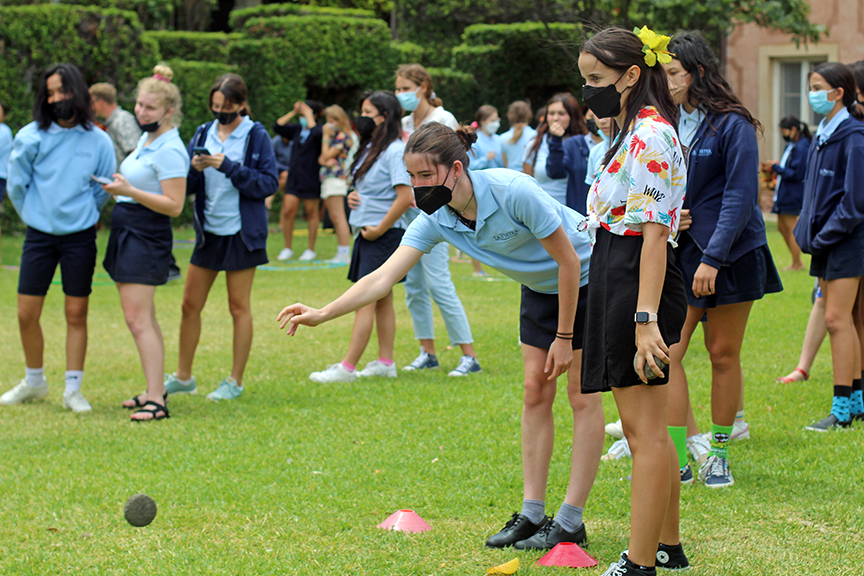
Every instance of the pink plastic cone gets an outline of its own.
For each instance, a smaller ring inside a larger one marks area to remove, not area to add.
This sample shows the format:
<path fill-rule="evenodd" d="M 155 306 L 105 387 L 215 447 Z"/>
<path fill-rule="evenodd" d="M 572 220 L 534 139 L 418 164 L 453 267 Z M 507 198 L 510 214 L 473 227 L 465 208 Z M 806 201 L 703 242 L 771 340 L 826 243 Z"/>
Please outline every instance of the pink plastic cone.
<path fill-rule="evenodd" d="M 562 543 L 557 545 L 538 561 L 536 565 L 551 566 L 576 567 L 591 567 L 595 566 L 599 563 L 585 552 L 576 543 Z"/>
<path fill-rule="evenodd" d="M 412 510 L 403 509 L 405 510 L 398 510 L 377 526 L 378 528 L 401 531 L 409 533 L 419 533 L 431 530 L 431 526 L 422 519 L 417 513 Z"/>

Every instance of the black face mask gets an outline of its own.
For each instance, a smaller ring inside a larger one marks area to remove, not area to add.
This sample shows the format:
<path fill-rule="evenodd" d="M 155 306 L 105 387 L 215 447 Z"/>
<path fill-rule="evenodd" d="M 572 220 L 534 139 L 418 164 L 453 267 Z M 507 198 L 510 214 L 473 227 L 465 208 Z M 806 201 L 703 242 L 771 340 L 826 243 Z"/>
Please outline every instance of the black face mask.
<path fill-rule="evenodd" d="M 449 203 L 452 199 L 452 190 L 443 184 L 431 186 L 421 186 L 413 188 L 416 206 L 426 213 L 431 215 L 439 209 Z M 449 175 L 450 169 L 449 168 L 444 181 L 445 183 Z"/>
<path fill-rule="evenodd" d="M 586 122 L 586 126 L 589 132 L 593 135 L 598 135 L 598 127 L 595 120 L 592 118 L 593 119 L 588 119 Z"/>
<path fill-rule="evenodd" d="M 621 109 L 621 92 L 618 92 L 616 85 L 626 72 L 626 70 L 616 81 L 609 85 L 602 87 L 595 87 L 587 85 L 583 87 L 583 101 L 596 116 L 601 119 L 619 116 Z"/>
<path fill-rule="evenodd" d="M 56 102 L 50 103 L 49 108 L 51 116 L 56 120 L 65 121 L 71 120 L 75 115 L 75 111 L 71 99 L 67 99 Z"/>
<path fill-rule="evenodd" d="M 142 124 L 136 117 L 136 121 L 140 129 L 144 132 L 151 133 L 156 131 L 159 129 L 161 120 L 164 119 L 164 115 L 160 120 L 146 124 Z"/>
<path fill-rule="evenodd" d="M 792 141 L 792 139 L 790 135 L 782 135 L 783 140 L 788 143 Z"/>
<path fill-rule="evenodd" d="M 231 112 L 220 112 L 212 111 L 214 116 L 218 122 L 222 125 L 226 125 L 230 124 L 236 120 L 239 115 L 239 111 Z"/>
<path fill-rule="evenodd" d="M 356 126 L 358 134 L 361 139 L 365 140 L 371 137 L 377 126 L 374 120 L 374 117 L 360 116 L 356 120 Z"/>

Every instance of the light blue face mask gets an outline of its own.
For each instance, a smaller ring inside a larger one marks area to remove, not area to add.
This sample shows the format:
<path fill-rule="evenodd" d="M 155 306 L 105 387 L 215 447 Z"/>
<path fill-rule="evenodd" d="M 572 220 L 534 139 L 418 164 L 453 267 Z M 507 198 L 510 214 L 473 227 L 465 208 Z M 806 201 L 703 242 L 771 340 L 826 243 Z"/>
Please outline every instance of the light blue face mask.
<path fill-rule="evenodd" d="M 401 106 L 405 111 L 412 112 L 419 106 L 420 100 L 417 94 L 419 90 L 412 92 L 402 92 L 396 95 Z"/>
<path fill-rule="evenodd" d="M 308 128 L 308 122 L 305 116 L 301 116 L 299 119 L 299 124 L 301 125 L 301 129 L 305 130 L 306 129 Z"/>
<path fill-rule="evenodd" d="M 835 104 L 835 101 L 829 101 L 827 95 L 829 91 L 823 90 L 819 91 L 810 91 L 808 95 L 810 105 L 815 112 L 819 114 L 826 115 L 831 112 Z"/>

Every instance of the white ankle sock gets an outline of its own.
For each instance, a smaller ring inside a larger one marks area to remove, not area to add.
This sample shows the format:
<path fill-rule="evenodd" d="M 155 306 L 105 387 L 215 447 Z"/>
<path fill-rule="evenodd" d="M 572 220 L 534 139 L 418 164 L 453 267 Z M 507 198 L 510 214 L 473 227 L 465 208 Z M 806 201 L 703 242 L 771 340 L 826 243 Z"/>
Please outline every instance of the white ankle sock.
<path fill-rule="evenodd" d="M 65 372 L 65 394 L 69 394 L 72 392 L 80 390 L 83 377 L 83 371 L 69 370 Z"/>
<path fill-rule="evenodd" d="M 346 254 L 350 251 L 350 246 L 345 245 L 347 246 L 338 245 L 337 248 L 337 254 Z"/>
<path fill-rule="evenodd" d="M 37 387 L 42 385 L 45 383 L 44 374 L 44 367 L 38 368 L 33 368 L 25 367 L 26 383 L 30 386 Z"/>

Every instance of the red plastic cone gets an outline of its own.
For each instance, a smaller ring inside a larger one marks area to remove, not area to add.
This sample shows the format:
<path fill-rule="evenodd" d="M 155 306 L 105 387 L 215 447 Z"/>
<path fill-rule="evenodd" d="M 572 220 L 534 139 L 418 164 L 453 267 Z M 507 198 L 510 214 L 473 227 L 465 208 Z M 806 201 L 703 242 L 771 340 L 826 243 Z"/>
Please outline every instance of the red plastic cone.
<path fill-rule="evenodd" d="M 576 543 L 562 543 L 557 545 L 538 561 L 536 565 L 551 566 L 576 567 L 591 567 L 595 566 L 599 563 L 585 552 Z"/>
<path fill-rule="evenodd" d="M 417 513 L 412 510 L 403 509 L 405 510 L 398 510 L 377 526 L 378 528 L 401 531 L 411 533 L 419 533 L 431 530 L 431 526 L 422 519 Z"/>

